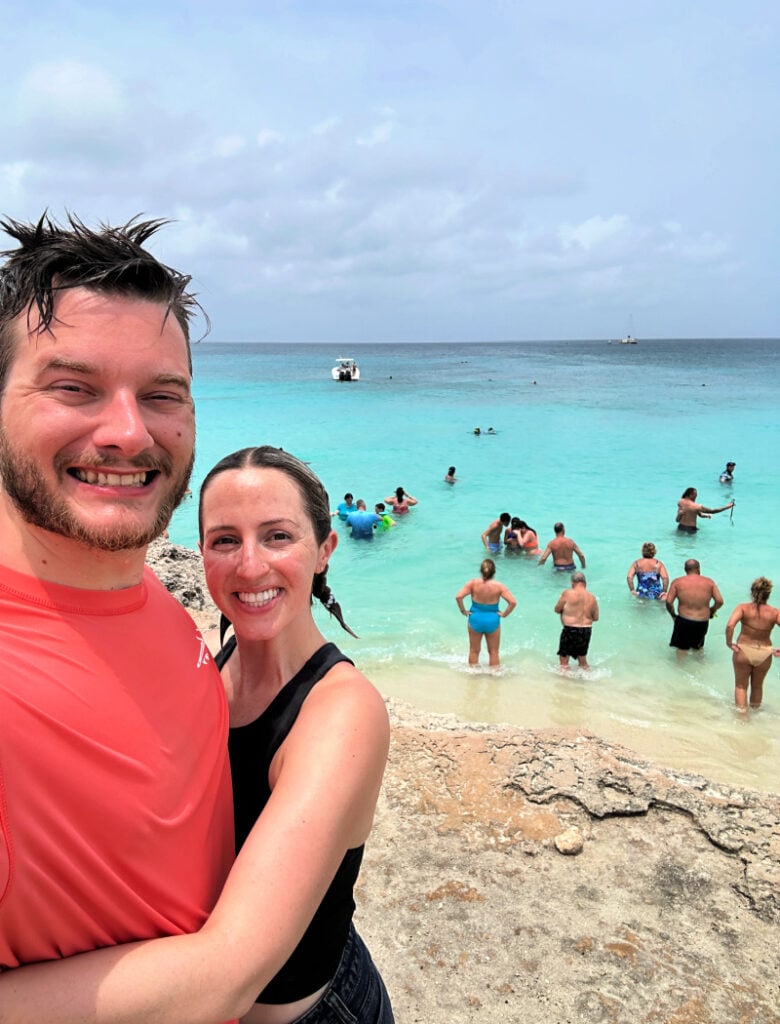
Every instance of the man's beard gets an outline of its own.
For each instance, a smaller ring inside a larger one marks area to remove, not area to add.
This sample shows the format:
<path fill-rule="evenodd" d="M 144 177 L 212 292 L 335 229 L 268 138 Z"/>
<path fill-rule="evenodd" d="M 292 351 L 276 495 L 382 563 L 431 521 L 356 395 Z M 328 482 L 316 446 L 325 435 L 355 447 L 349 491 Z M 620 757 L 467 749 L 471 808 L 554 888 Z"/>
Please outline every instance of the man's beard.
<path fill-rule="evenodd" d="M 0 428 L 0 472 L 4 489 L 23 518 L 32 525 L 99 550 L 111 552 L 144 547 L 164 532 L 174 511 L 186 494 L 194 462 L 194 452 L 183 472 L 170 485 L 162 497 L 153 522 L 148 526 L 118 524 L 103 526 L 93 526 L 80 520 L 78 513 L 65 499 L 51 489 L 33 460 L 13 449 Z M 151 462 L 144 460 L 133 468 L 140 470 L 157 470 L 171 481 L 172 463 L 168 456 Z M 107 472 L 112 468 L 110 459 L 92 459 L 87 463 L 92 470 Z M 55 459 L 55 470 L 60 474 L 66 473 L 66 463 Z M 122 460 L 123 469 L 127 470 L 133 460 Z M 87 464 L 82 460 L 78 463 L 85 469 Z"/>

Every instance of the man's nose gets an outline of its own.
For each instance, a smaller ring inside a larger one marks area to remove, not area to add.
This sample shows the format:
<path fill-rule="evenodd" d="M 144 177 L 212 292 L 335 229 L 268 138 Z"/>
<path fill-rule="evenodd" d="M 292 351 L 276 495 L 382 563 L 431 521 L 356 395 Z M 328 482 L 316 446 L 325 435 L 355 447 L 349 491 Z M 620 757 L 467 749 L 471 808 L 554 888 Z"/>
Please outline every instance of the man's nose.
<path fill-rule="evenodd" d="M 137 455 L 153 446 L 155 442 L 148 428 L 143 411 L 133 393 L 125 390 L 120 390 L 114 394 L 104 407 L 100 422 L 93 432 L 93 441 L 98 448 L 114 448 L 129 456 Z"/>

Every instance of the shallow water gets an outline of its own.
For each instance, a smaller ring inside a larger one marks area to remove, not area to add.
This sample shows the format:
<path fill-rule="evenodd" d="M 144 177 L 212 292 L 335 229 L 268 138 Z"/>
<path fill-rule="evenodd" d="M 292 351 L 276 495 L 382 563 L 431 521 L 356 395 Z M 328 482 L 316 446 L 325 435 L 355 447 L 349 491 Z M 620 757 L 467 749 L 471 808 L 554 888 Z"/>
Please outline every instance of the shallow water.
<path fill-rule="evenodd" d="M 329 579 L 360 641 L 352 640 L 318 610 L 318 622 L 386 693 L 465 719 L 588 729 L 673 766 L 774 791 L 780 790 L 780 658 L 769 672 L 762 712 L 739 718 L 733 711 L 733 674 L 722 631 L 733 605 L 748 598 L 751 579 L 761 574 L 780 579 L 778 466 L 777 365 L 780 343 L 774 340 L 642 341 L 636 346 L 580 342 L 461 345 L 363 345 L 342 352 L 323 346 L 200 343 L 194 350 L 199 449 L 193 488 L 217 459 L 238 446 L 276 444 L 308 461 L 325 482 L 334 508 L 347 489 L 373 504 L 401 484 L 421 502 L 393 530 L 370 543 L 351 541 L 342 525 Z M 545 544 L 559 518 L 587 556 L 588 587 L 600 598 L 601 620 L 594 628 L 590 678 L 560 678 L 555 654 L 560 626 L 552 608 L 566 580 L 526 557 L 498 556 L 498 576 L 518 597 L 518 609 L 502 626 L 501 676 L 468 673 L 466 627 L 452 597 L 476 572 L 483 556 L 480 533 L 504 509 L 529 521 Z M 672 621 L 661 607 L 631 598 L 624 577 L 645 540 L 653 540 L 672 577 L 681 574 L 685 557 L 696 556 L 724 593 L 725 607 L 711 625 L 705 650 L 679 666 L 668 644 Z M 677 499 L 685 487 L 698 486 L 700 501 L 717 507 L 736 497 L 735 512 L 704 521 L 696 537 L 678 536 L 673 524 Z M 197 540 L 195 500 L 175 513 L 171 539 L 194 547 Z M 354 385 L 329 380 L 336 355 L 355 355 L 364 378 Z M 717 482 L 727 458 L 738 462 L 732 486 Z M 451 463 L 457 467 L 457 485 L 447 486 L 442 478 Z M 495 427 L 496 436 L 474 436 L 474 426 Z"/>

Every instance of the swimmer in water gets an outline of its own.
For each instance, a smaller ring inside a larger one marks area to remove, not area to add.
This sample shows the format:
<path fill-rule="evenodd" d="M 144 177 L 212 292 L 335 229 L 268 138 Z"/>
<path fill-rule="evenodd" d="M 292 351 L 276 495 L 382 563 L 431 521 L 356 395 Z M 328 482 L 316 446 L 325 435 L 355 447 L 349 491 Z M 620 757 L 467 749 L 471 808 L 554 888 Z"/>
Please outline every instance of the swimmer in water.
<path fill-rule="evenodd" d="M 730 509 L 735 505 L 733 500 L 729 503 L 719 508 L 708 508 L 696 501 L 698 492 L 696 488 L 688 487 L 683 493 L 678 503 L 678 509 L 676 517 L 677 528 L 678 532 L 691 534 L 697 531 L 697 518 L 710 518 L 714 515 Z"/>

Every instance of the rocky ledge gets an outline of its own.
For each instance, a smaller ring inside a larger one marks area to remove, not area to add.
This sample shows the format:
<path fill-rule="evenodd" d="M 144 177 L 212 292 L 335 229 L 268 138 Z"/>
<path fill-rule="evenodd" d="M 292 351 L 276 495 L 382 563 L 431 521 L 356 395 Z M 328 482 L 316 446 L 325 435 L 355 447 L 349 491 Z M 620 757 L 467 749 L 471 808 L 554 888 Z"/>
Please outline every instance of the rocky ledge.
<path fill-rule="evenodd" d="M 780 798 L 665 769 L 592 735 L 571 731 L 527 731 L 505 726 L 470 726 L 390 700 L 393 734 L 386 778 L 357 893 L 357 923 L 386 979 L 399 1024 L 479 1024 L 503 1020 L 527 1024 L 610 1022 L 622 1024 L 780 1024 Z M 216 620 L 195 553 L 158 541 L 149 558 L 157 572 L 203 626 Z"/>

